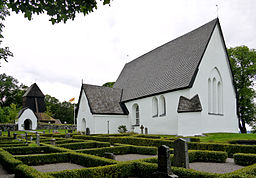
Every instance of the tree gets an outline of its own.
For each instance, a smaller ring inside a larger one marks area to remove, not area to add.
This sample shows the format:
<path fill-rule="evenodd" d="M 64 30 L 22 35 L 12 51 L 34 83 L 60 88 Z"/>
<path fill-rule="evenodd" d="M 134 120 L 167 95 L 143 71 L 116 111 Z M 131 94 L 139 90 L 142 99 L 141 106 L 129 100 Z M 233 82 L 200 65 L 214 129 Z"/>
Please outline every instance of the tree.
<path fill-rule="evenodd" d="M 45 100 L 47 111 L 45 112 L 55 119 L 60 119 L 63 124 L 66 120 L 66 122 L 71 124 L 73 123 L 74 113 L 74 108 L 72 104 L 68 102 L 64 101 L 65 102 L 60 102 L 58 99 L 49 95 L 47 95 L 45 96 Z"/>
<path fill-rule="evenodd" d="M 97 0 L 25 0 L 20 1 L 10 0 L 0 0 L 0 18 L 3 22 L 5 19 L 5 17 L 9 15 L 9 10 L 13 11 L 17 13 L 23 13 L 25 18 L 31 20 L 33 14 L 40 14 L 45 13 L 50 16 L 50 20 L 53 24 L 61 22 L 65 22 L 70 19 L 74 20 L 77 13 L 82 13 L 86 15 L 94 11 L 97 7 Z M 3 58 L 6 62 L 8 56 L 13 56 L 8 47 L 0 48 L 0 62 Z M 0 38 L 3 38 L 2 34 L 2 30 L 4 26 L 0 21 Z M 103 5 L 110 4 L 110 0 L 103 0 Z M 0 44 L 1 45 L 2 40 Z"/>
<path fill-rule="evenodd" d="M 241 46 L 237 47 L 228 49 L 228 52 L 231 65 L 234 76 L 234 79 L 237 92 L 238 115 L 239 123 L 239 128 L 242 134 L 243 133 L 247 133 L 247 131 L 245 125 L 246 123 L 250 125 L 251 125 L 256 121 L 255 117 L 256 113 L 256 107 L 254 101 L 256 94 L 255 90 L 253 88 L 255 84 L 256 74 L 256 50 L 254 49 L 249 49 L 248 47 L 244 46 Z"/>
<path fill-rule="evenodd" d="M 113 87 L 115 83 L 116 82 L 108 82 L 102 85 L 103 86 L 113 88 Z"/>
<path fill-rule="evenodd" d="M 19 81 L 11 76 L 9 76 L 4 73 L 2 74 L 0 74 L 0 106 L 2 107 L 6 107 L 11 105 L 12 103 L 17 105 L 18 108 L 22 106 L 22 101 L 23 101 L 22 97 L 25 92 L 27 88 L 28 87 L 22 84 L 23 83 L 19 84 Z"/>

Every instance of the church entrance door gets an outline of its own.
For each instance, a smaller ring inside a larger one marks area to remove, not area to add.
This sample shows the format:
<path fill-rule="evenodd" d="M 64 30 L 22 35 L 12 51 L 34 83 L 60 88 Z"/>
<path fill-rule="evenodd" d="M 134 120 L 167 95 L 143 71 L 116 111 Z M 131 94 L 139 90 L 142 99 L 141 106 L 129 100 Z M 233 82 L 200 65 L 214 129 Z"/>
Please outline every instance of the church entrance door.
<path fill-rule="evenodd" d="M 32 121 L 30 119 L 26 119 L 24 122 L 24 129 L 27 130 L 32 130 Z"/>

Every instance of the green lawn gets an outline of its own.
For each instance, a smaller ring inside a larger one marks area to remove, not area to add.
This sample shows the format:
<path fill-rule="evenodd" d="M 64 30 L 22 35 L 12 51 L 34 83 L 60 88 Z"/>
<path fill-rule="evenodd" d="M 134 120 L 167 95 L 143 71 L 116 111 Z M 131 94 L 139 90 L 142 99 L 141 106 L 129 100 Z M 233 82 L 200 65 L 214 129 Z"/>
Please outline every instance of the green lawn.
<path fill-rule="evenodd" d="M 256 134 L 249 134 L 233 133 L 209 133 L 204 135 L 208 135 L 204 137 L 199 137 L 201 142 L 216 142 L 227 143 L 228 141 L 235 140 L 256 140 Z"/>

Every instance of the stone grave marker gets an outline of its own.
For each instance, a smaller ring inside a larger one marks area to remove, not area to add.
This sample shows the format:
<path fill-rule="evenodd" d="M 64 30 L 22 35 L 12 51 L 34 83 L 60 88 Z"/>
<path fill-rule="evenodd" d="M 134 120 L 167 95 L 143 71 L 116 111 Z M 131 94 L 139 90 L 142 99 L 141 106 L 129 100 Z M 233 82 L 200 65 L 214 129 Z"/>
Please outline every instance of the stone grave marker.
<path fill-rule="evenodd" d="M 145 128 L 145 135 L 148 135 L 148 128 Z"/>
<path fill-rule="evenodd" d="M 153 174 L 160 178 L 161 176 L 161 178 L 164 177 L 162 178 L 168 177 L 177 178 L 178 176 L 172 173 L 171 168 L 170 154 L 170 150 L 168 146 L 164 145 L 163 145 L 158 148 L 158 171 L 154 173 Z"/>
<path fill-rule="evenodd" d="M 8 128 L 8 137 L 11 137 L 10 130 Z"/>
<path fill-rule="evenodd" d="M 114 154 L 109 152 L 105 152 L 104 155 L 104 157 L 110 159 L 115 160 L 115 155 Z"/>
<path fill-rule="evenodd" d="M 143 134 L 144 126 L 142 124 L 140 128 L 141 130 L 141 134 Z"/>
<path fill-rule="evenodd" d="M 14 133 L 13 136 L 14 139 L 17 139 L 17 133 Z"/>
<path fill-rule="evenodd" d="M 40 145 L 40 135 L 38 134 L 36 134 L 36 143 L 39 147 Z"/>
<path fill-rule="evenodd" d="M 177 167 L 183 167 L 187 169 L 189 169 L 189 164 L 188 149 L 186 140 L 185 140 L 181 138 L 174 141 L 174 161 L 173 165 Z"/>
<path fill-rule="evenodd" d="M 66 133 L 66 138 L 70 138 L 70 133 Z"/>
<path fill-rule="evenodd" d="M 0 130 L 0 136 L 2 136 L 2 130 Z"/>
<path fill-rule="evenodd" d="M 54 145 L 56 145 L 56 139 L 54 138 L 51 139 L 51 144 Z"/>
<path fill-rule="evenodd" d="M 27 143 L 28 137 L 28 136 L 27 132 L 25 132 L 25 137 Z"/>
<path fill-rule="evenodd" d="M 86 128 L 86 135 L 90 135 L 90 129 L 88 128 Z"/>
<path fill-rule="evenodd" d="M 43 134 L 45 134 L 45 130 L 43 130 Z"/>
<path fill-rule="evenodd" d="M 30 135 L 30 141 L 34 140 L 33 139 L 32 135 L 31 137 Z"/>

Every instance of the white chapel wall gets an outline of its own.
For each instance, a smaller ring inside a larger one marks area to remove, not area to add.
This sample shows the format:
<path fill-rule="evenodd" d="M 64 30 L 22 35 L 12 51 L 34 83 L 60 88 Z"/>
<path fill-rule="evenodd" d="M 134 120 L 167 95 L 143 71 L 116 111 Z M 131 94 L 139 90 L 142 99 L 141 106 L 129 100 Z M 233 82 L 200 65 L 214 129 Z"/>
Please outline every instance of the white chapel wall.
<path fill-rule="evenodd" d="M 27 110 L 26 108 L 18 119 L 18 130 L 24 130 L 24 122 L 26 119 L 30 119 L 32 123 L 32 128 L 30 129 L 35 130 L 37 129 L 37 118 L 34 113 L 31 109 L 27 108 Z"/>
<path fill-rule="evenodd" d="M 238 132 L 238 122 L 236 112 L 236 100 L 235 91 L 232 82 L 232 76 L 225 51 L 225 49 L 221 39 L 220 33 L 220 29 L 216 26 L 211 39 L 206 50 L 203 58 L 199 67 L 199 70 L 193 86 L 190 91 L 190 95 L 192 98 L 194 94 L 199 94 L 200 99 L 202 106 L 202 133 L 217 132 Z M 223 115 L 211 115 L 207 113 L 210 111 L 208 100 L 208 80 L 210 73 L 215 67 L 218 69 L 222 78 L 222 97 L 223 95 L 222 111 Z M 200 91 L 200 93 L 197 92 Z"/>

